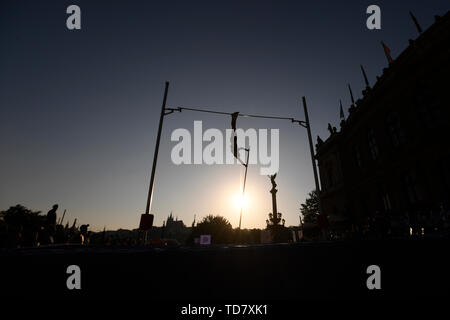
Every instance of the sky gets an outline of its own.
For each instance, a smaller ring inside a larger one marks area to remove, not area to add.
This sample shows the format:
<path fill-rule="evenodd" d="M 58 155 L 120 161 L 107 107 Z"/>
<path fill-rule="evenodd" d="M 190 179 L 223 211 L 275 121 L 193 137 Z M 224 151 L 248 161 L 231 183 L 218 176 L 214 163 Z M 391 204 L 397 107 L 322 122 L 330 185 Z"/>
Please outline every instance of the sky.
<path fill-rule="evenodd" d="M 418 34 L 408 12 L 412 10 L 424 30 L 434 22 L 434 15 L 444 15 L 450 8 L 448 1 L 195 1 L 98 1 L 29 1 L 15 0 L 0 2 L 0 211 L 17 204 L 45 213 L 57 202 L 60 216 L 65 209 L 67 222 L 89 223 L 93 230 L 139 227 L 140 214 L 144 213 L 165 81 L 170 81 L 167 107 L 196 106 L 213 110 L 283 116 L 304 120 L 301 97 L 306 95 L 314 143 L 318 134 L 323 139 L 328 138 L 327 123 L 339 127 L 339 98 L 343 101 L 345 114 L 350 103 L 347 84 L 351 84 L 357 99 L 365 85 L 359 67 L 363 63 L 371 85 L 387 63 L 380 41 L 384 41 L 391 49 L 393 58 L 399 55 Z M 240 208 L 234 202 L 240 191 L 244 171 L 241 165 L 174 165 L 171 160 L 171 150 L 177 144 L 169 139 L 176 128 L 184 128 L 192 132 L 194 120 L 203 120 L 203 129 L 216 128 L 223 130 L 230 128 L 230 116 L 183 112 L 165 116 L 160 148 L 151 213 L 155 215 L 155 225 L 161 225 L 171 212 L 187 225 L 209 214 L 224 216 L 237 228 Z M 299 206 L 314 187 L 314 183 L 306 129 L 288 121 L 238 118 L 238 128 L 279 129 L 280 143 L 280 169 L 276 180 L 278 185 L 278 209 L 288 225 L 299 225 Z M 259 165 L 250 165 L 248 172 L 246 191 L 248 202 L 243 211 L 242 228 L 263 228 L 271 210 L 270 179 L 259 174 Z M 368 30 L 366 9 L 371 3 L 381 7 L 381 30 Z M 66 7 L 76 3 L 81 9 L 81 30 L 68 30 Z"/>

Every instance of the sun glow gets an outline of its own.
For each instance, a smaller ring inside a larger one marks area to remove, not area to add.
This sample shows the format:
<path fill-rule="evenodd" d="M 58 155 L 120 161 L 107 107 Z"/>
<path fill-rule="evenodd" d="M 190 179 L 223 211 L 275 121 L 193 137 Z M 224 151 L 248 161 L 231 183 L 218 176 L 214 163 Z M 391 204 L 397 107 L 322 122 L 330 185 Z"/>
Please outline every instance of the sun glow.
<path fill-rule="evenodd" d="M 246 208 L 248 205 L 248 197 L 245 195 L 243 198 L 242 194 L 236 194 L 234 197 L 234 204 L 237 209 Z"/>

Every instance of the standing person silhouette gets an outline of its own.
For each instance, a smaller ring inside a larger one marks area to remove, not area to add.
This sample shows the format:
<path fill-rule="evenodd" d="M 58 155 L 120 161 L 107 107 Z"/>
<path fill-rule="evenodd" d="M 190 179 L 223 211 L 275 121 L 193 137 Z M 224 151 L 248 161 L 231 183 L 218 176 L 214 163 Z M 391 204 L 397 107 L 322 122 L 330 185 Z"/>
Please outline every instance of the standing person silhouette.
<path fill-rule="evenodd" d="M 52 209 L 48 211 L 46 219 L 47 229 L 48 234 L 49 238 L 49 243 L 52 244 L 54 243 L 54 237 L 56 230 L 56 224 L 57 216 L 56 212 L 58 208 L 58 204 L 54 204 L 56 205 L 53 205 Z"/>

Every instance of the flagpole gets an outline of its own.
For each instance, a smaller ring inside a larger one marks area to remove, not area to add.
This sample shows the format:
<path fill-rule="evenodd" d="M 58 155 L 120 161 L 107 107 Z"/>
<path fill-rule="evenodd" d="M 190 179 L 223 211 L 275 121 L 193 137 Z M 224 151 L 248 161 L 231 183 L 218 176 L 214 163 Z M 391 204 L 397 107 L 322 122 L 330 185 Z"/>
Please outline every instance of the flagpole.
<path fill-rule="evenodd" d="M 411 11 L 409 11 L 410 16 L 412 19 L 416 27 L 419 34 L 423 33 L 422 32 L 422 29 L 418 21 Z"/>
<path fill-rule="evenodd" d="M 341 99 L 339 99 L 340 105 L 340 117 L 341 121 L 345 120 L 345 116 L 344 113 Z"/>
<path fill-rule="evenodd" d="M 350 84 L 348 84 L 348 86 L 350 94 L 352 105 L 356 104 L 355 103 L 353 94 Z"/>
<path fill-rule="evenodd" d="M 363 66 L 361 65 L 360 65 L 364 80 L 365 81 L 366 89 L 370 88 L 369 82 L 365 71 Z"/>

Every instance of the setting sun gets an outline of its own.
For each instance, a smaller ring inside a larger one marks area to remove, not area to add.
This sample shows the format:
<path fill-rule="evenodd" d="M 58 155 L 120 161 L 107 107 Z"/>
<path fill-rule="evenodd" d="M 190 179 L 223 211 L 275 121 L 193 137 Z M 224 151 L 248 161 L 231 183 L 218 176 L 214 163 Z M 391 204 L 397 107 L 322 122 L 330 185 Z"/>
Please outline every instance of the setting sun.
<path fill-rule="evenodd" d="M 246 196 L 243 197 L 242 194 L 236 194 L 233 199 L 234 204 L 238 209 L 245 208 L 248 206 L 248 197 Z"/>

